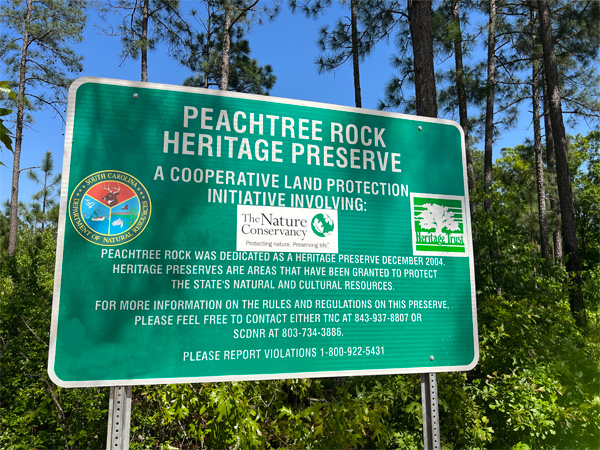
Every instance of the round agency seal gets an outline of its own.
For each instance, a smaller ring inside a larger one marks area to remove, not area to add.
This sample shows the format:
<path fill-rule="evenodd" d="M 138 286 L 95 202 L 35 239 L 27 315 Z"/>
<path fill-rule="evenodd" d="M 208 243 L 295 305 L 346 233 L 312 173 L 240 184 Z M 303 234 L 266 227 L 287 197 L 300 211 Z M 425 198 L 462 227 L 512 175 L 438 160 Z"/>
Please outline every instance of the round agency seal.
<path fill-rule="evenodd" d="M 114 170 L 106 170 L 89 175 L 76 186 L 69 200 L 69 216 L 73 226 L 81 236 L 90 242 L 103 246 L 114 246 L 126 243 L 134 239 L 142 233 L 148 223 L 151 213 L 151 202 L 148 192 L 141 182 L 129 174 Z"/>

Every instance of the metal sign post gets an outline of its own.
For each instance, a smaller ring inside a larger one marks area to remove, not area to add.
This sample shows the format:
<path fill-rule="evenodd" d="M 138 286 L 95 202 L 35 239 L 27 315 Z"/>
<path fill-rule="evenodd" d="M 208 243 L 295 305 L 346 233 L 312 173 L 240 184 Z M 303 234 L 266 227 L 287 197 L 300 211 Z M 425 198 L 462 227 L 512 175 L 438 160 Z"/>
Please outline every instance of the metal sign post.
<path fill-rule="evenodd" d="M 441 450 L 439 420 L 438 399 L 437 378 L 435 373 L 428 373 L 426 374 L 421 374 L 422 411 L 423 421 L 423 428 L 424 450 Z"/>
<path fill-rule="evenodd" d="M 110 388 L 110 394 L 108 416 L 107 443 L 106 450 L 127 450 L 129 446 L 130 422 L 131 414 L 132 386 L 116 386 Z"/>

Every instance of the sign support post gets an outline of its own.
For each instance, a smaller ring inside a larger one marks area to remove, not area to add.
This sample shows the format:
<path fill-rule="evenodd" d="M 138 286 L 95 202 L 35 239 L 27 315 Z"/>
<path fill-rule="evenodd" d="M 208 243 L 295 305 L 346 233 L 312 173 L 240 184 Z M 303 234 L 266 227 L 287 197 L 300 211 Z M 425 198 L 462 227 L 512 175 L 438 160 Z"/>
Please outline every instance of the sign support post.
<path fill-rule="evenodd" d="M 422 411 L 423 421 L 423 428 L 424 450 L 441 450 L 440 438 L 439 417 L 438 399 L 437 378 L 435 373 L 428 373 L 426 374 L 421 374 Z"/>
<path fill-rule="evenodd" d="M 129 448 L 129 440 L 131 412 L 132 386 L 112 386 L 110 390 L 108 417 L 107 442 L 106 450 L 125 450 Z"/>

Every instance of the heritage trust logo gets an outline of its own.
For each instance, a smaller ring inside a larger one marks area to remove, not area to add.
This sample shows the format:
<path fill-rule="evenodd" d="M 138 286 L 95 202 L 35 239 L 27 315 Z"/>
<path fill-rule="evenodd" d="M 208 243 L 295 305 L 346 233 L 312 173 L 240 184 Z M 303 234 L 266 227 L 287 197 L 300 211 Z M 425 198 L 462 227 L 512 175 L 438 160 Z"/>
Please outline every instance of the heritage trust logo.
<path fill-rule="evenodd" d="M 276 251 L 299 252 L 338 252 L 337 210 L 321 210 L 317 209 L 238 205 L 237 210 L 237 231 L 236 250 L 241 251 Z"/>
<path fill-rule="evenodd" d="M 464 197 L 444 195 L 411 193 L 411 218 L 413 250 L 414 254 L 427 255 L 468 256 L 466 230 Z"/>
<path fill-rule="evenodd" d="M 105 170 L 88 176 L 79 183 L 74 190 L 69 201 L 69 217 L 73 226 L 81 236 L 90 242 L 103 246 L 114 246 L 123 244 L 134 239 L 142 233 L 148 223 L 151 212 L 151 202 L 148 192 L 141 182 L 127 173 L 111 170 Z"/>

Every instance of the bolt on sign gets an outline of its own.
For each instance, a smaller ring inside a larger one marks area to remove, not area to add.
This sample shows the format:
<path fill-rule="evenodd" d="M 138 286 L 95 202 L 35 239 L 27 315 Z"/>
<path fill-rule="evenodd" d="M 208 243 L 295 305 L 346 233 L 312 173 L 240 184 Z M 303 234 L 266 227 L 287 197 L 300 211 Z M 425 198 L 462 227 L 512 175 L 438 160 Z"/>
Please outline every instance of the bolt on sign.
<path fill-rule="evenodd" d="M 455 122 L 323 104 L 184 87 L 82 77 L 70 87 L 49 361 L 49 374 L 58 385 L 70 387 L 456 371 L 470 370 L 478 361 L 478 349 L 470 218 L 463 133 Z"/>

